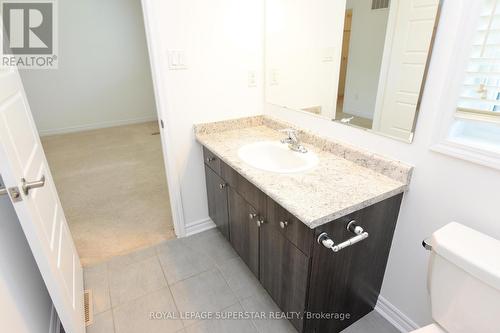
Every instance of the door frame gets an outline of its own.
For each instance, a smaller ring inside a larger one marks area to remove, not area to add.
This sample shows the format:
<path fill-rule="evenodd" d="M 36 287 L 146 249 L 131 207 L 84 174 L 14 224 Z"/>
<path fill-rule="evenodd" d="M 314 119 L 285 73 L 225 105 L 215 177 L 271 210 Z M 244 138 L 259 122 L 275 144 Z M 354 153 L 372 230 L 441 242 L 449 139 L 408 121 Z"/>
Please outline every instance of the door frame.
<path fill-rule="evenodd" d="M 169 197 L 173 222 L 175 233 L 179 238 L 186 236 L 186 231 L 184 214 L 179 177 L 179 173 L 175 162 L 173 146 L 169 143 L 175 142 L 170 129 L 172 123 L 169 118 L 169 114 L 170 106 L 165 83 L 161 76 L 162 53 L 162 47 L 155 42 L 154 38 L 159 36 L 150 1 L 148 0 L 141 0 L 145 31 L 152 76 L 156 107 L 161 136 L 163 157 L 168 186 Z"/>
<path fill-rule="evenodd" d="M 339 91 L 340 93 L 340 87 L 343 86 L 342 97 L 343 99 L 345 96 L 345 86 L 347 79 L 347 71 L 348 61 L 350 50 L 350 42 L 352 30 L 352 23 L 353 9 L 349 8 L 345 10 L 344 24 L 343 35 L 342 46 L 341 63 L 340 72 L 341 74 L 343 70 L 342 67 L 344 53 L 344 49 L 346 40 L 346 20 L 349 16 L 350 17 L 350 21 L 349 32 L 348 37 L 349 35 L 349 42 L 346 48 L 347 49 L 346 53 L 345 70 L 344 80 L 343 81 L 341 85 L 340 80 L 339 81 L 339 85 L 337 93 L 337 104 L 338 102 L 338 97 L 340 96 Z"/>

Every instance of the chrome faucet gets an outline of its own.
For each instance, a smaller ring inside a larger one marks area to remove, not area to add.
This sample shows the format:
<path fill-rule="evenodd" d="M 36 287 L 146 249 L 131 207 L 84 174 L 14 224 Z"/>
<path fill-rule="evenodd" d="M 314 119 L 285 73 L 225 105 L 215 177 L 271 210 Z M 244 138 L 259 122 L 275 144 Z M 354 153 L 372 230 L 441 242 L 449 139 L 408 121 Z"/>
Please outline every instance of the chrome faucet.
<path fill-rule="evenodd" d="M 307 149 L 302 145 L 298 136 L 298 131 L 294 129 L 290 128 L 286 128 L 288 129 L 283 129 L 279 131 L 281 132 L 285 132 L 288 136 L 280 141 L 284 144 L 288 144 L 288 146 L 291 150 L 302 153 L 307 153 Z"/>

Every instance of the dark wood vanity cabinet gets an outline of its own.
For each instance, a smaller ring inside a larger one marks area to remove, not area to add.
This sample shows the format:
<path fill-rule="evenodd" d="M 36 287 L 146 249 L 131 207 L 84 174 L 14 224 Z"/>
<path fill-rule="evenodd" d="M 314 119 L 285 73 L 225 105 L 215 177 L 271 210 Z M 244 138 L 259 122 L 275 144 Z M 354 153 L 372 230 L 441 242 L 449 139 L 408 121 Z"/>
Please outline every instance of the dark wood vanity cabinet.
<path fill-rule="evenodd" d="M 298 313 L 302 314 L 306 309 L 306 299 L 307 293 L 310 262 L 310 258 L 291 243 L 282 233 L 268 225 L 261 226 L 260 243 L 260 282 L 274 300 L 281 310 L 288 313 Z M 300 332 L 303 325 L 303 320 L 297 316 L 290 318 L 292 323 Z"/>
<path fill-rule="evenodd" d="M 221 231 L 229 240 L 234 248 L 283 312 L 291 314 L 291 322 L 298 331 L 309 333 L 339 332 L 374 309 L 380 291 L 402 197 L 400 194 L 313 229 L 308 227 L 209 151 L 204 147 L 205 167 L 210 216 Z M 369 238 L 335 253 L 316 242 L 317 237 L 325 231 L 337 244 L 354 236 L 347 228 L 347 224 L 353 219 L 369 233 Z"/>
<path fill-rule="evenodd" d="M 229 224 L 227 186 L 224 180 L 209 167 L 205 167 L 205 171 L 207 192 L 209 215 L 223 235 L 229 240 Z"/>
<path fill-rule="evenodd" d="M 229 213 L 230 235 L 230 241 L 233 247 L 257 278 L 259 278 L 259 228 L 258 224 L 259 216 L 258 212 L 235 191 L 231 188 L 229 188 L 228 193 Z"/>
<path fill-rule="evenodd" d="M 338 319 L 325 319 L 305 320 L 305 332 L 312 333 L 337 332 L 341 331 L 371 311 L 375 307 L 382 284 L 393 235 L 403 194 L 399 194 L 317 228 L 314 235 L 325 232 L 337 243 L 350 238 L 352 234 L 345 228 L 350 221 L 355 220 L 370 234 L 368 238 L 354 245 L 335 253 L 313 241 L 313 254 L 310 274 L 308 304 L 307 312 L 316 313 L 326 312 L 338 314 Z M 344 314 L 349 314 L 349 319 L 341 319 Z"/>

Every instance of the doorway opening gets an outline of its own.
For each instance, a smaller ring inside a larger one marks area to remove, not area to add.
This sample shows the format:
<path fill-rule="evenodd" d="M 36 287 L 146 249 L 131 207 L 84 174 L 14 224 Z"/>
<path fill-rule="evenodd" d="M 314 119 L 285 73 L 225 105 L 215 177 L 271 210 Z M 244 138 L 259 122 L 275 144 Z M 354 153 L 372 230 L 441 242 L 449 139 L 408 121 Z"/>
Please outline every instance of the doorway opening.
<path fill-rule="evenodd" d="M 348 72 L 349 57 L 350 51 L 351 36 L 352 32 L 353 12 L 353 8 L 347 8 L 345 14 L 342 45 L 341 60 L 337 98 L 336 112 L 335 119 L 339 119 L 341 122 L 345 122 L 354 125 L 367 128 L 371 128 L 372 120 L 347 112 L 344 107 L 345 103 L 345 95 Z M 349 2 L 347 4 L 349 7 Z"/>
<path fill-rule="evenodd" d="M 60 3 L 59 39 L 66 53 L 60 58 L 58 70 L 36 71 L 21 71 L 20 73 L 45 152 L 76 247 L 83 265 L 89 266 L 154 245 L 175 237 L 158 120 L 141 4 L 140 0 L 113 0 L 108 2 L 90 1 Z"/>

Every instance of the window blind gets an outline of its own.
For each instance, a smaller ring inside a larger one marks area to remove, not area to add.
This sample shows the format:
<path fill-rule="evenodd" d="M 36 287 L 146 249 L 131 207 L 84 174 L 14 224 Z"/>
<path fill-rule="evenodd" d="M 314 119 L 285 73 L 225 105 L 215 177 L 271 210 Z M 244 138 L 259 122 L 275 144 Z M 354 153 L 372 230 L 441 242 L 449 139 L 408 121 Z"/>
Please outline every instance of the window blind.
<path fill-rule="evenodd" d="M 483 0 L 480 16 L 473 39 L 472 50 L 467 65 L 462 89 L 458 103 L 458 111 L 477 114 L 500 117 L 500 0 Z"/>

